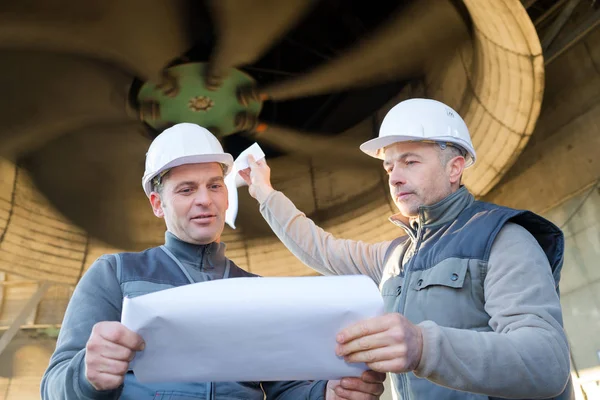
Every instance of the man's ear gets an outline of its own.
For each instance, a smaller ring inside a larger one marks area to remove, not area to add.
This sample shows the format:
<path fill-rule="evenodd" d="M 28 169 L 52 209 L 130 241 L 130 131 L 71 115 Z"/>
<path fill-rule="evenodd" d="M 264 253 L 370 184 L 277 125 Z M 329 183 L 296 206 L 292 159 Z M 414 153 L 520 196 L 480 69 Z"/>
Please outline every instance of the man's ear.
<path fill-rule="evenodd" d="M 465 158 L 461 156 L 457 156 L 450 160 L 447 166 L 450 182 L 451 184 L 460 183 L 461 178 L 464 171 L 465 165 Z"/>
<path fill-rule="evenodd" d="M 164 216 L 164 212 L 160 195 L 156 192 L 152 191 L 150 195 L 149 200 L 151 204 L 153 211 L 154 215 L 159 218 L 163 218 Z"/>

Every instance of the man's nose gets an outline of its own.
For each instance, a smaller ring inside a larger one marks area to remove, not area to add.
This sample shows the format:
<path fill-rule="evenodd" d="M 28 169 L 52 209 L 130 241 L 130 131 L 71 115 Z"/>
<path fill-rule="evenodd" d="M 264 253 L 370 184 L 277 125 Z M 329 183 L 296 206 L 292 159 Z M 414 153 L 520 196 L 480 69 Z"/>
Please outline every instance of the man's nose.
<path fill-rule="evenodd" d="M 205 206 L 209 206 L 212 202 L 212 200 L 209 191 L 206 189 L 200 189 L 195 193 L 194 203 L 197 205 Z"/>
<path fill-rule="evenodd" d="M 396 186 L 401 185 L 406 183 L 406 180 L 401 168 L 394 167 L 390 174 L 389 175 L 389 184 L 392 186 Z"/>

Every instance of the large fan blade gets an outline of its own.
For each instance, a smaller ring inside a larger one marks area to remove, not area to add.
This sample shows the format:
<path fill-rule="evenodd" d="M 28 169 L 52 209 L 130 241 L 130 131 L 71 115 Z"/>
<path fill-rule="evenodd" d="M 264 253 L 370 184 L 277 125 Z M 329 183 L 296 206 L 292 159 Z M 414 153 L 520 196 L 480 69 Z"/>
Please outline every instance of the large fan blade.
<path fill-rule="evenodd" d="M 380 162 L 362 153 L 359 148 L 359 143 L 354 143 L 342 138 L 333 137 L 333 138 L 320 136 L 313 133 L 303 132 L 281 126 L 269 125 L 260 123 L 256 131 L 256 137 L 258 141 L 267 143 L 287 153 L 291 156 L 296 155 L 313 159 L 318 163 L 334 164 L 332 163 L 342 164 L 346 166 L 367 167 L 381 166 Z"/>
<path fill-rule="evenodd" d="M 127 96 L 131 77 L 111 66 L 87 59 L 58 54 L 10 51 L 2 53 L 2 61 L 0 65 L 0 84 L 3 88 L 3 95 L 0 110 L 1 127 L 0 132 L 0 156 L 13 160 L 65 133 L 98 123 L 109 121 L 122 121 L 132 117 L 126 110 Z"/>
<path fill-rule="evenodd" d="M 139 122 L 119 125 L 95 126 L 60 137 L 20 161 L 21 165 L 30 173 L 35 184 L 57 209 L 77 225 L 84 229 L 94 237 L 118 248 L 129 249 L 137 248 L 137 244 L 156 242 L 156 234 L 160 240 L 164 228 L 163 222 L 153 216 L 150 207 L 141 187 L 141 179 L 144 167 L 145 154 L 150 142 L 141 135 Z"/>
<path fill-rule="evenodd" d="M 123 1 L 115 0 L 91 0 L 87 1 L 61 0 L 49 2 L 45 0 L 33 0 L 24 2 L 0 2 L 0 48 L 21 49 L 32 51 L 45 51 L 84 56 L 108 62 L 121 68 L 146 80 L 161 81 L 162 71 L 174 58 L 178 57 L 192 45 L 187 24 L 187 2 L 183 0 L 166 0 L 156 1 L 134 0 Z"/>
<path fill-rule="evenodd" d="M 228 69 L 253 62 L 258 59 L 268 47 L 294 25 L 305 15 L 316 0 L 270 0 L 250 1 L 228 0 L 213 0 L 209 3 L 215 23 L 218 37 L 216 47 L 211 56 L 209 72 L 207 76 L 209 83 L 218 84 L 221 78 L 226 75 Z"/>
<path fill-rule="evenodd" d="M 260 91 L 273 100 L 282 100 L 320 94 L 332 91 L 378 83 L 401 78 L 406 79 L 423 73 L 427 65 L 443 62 L 445 57 L 449 57 L 461 42 L 469 38 L 468 29 L 458 10 L 447 0 L 415 0 L 409 7 L 394 16 L 371 36 L 343 55 L 319 67 L 307 74 L 266 87 Z"/>

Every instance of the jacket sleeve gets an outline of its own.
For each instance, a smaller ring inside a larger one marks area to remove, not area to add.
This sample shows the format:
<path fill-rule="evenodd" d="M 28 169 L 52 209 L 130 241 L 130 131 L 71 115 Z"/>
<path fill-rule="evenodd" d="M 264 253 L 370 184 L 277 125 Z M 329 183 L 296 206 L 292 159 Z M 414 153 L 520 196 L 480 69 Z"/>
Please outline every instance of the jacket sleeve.
<path fill-rule="evenodd" d="M 415 373 L 419 377 L 426 378 L 438 384 L 460 390 L 507 398 L 545 398 L 557 396 L 563 392 L 570 375 L 570 364 L 568 343 L 562 325 L 561 306 L 548 260 L 533 236 L 519 225 L 507 224 L 501 230 L 493 244 L 488 265 L 488 270 L 484 283 L 485 309 L 490 316 L 489 324 L 493 331 L 484 332 L 442 327 L 431 321 L 425 321 L 420 324 L 423 332 L 424 345 L 421 361 Z"/>
<path fill-rule="evenodd" d="M 273 191 L 261 205 L 260 210 L 264 218 L 277 236 L 289 250 L 307 266 L 325 275 L 351 275 L 360 274 L 370 276 L 378 285 L 381 281 L 385 254 L 392 241 L 370 244 L 360 241 L 345 240 L 336 238 L 319 227 L 303 213 L 281 192 Z"/>
<path fill-rule="evenodd" d="M 324 400 L 327 381 L 281 381 L 279 382 L 263 382 L 262 385 L 266 395 L 266 400 Z"/>
<path fill-rule="evenodd" d="M 114 268 L 111 262 L 112 256 L 103 256 L 94 263 L 84 275 L 75 289 L 66 311 L 61 328 L 55 351 L 51 357 L 49 365 L 42 379 L 41 386 L 41 396 L 43 400 L 73 400 L 77 399 L 94 400 L 110 400 L 119 398 L 121 389 L 102 391 L 95 390 L 87 380 L 85 376 L 85 348 L 93 327 L 97 323 L 103 321 L 120 321 L 122 302 L 122 292 L 116 277 Z"/>

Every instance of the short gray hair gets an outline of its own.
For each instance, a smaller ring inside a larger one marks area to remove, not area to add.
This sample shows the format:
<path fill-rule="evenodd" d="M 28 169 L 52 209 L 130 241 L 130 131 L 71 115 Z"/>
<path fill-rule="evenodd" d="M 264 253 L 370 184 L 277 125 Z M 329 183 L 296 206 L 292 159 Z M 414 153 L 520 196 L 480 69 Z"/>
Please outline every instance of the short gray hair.
<path fill-rule="evenodd" d="M 459 156 L 466 157 L 466 151 L 459 147 L 454 145 L 446 144 L 440 144 L 439 159 L 443 166 L 444 166 L 452 159 Z"/>
<path fill-rule="evenodd" d="M 166 178 L 170 172 L 170 168 L 160 173 L 152 179 L 151 184 L 152 182 L 152 191 L 154 191 L 160 194 L 162 194 L 162 190 L 164 189 L 164 183 L 166 179 Z"/>

